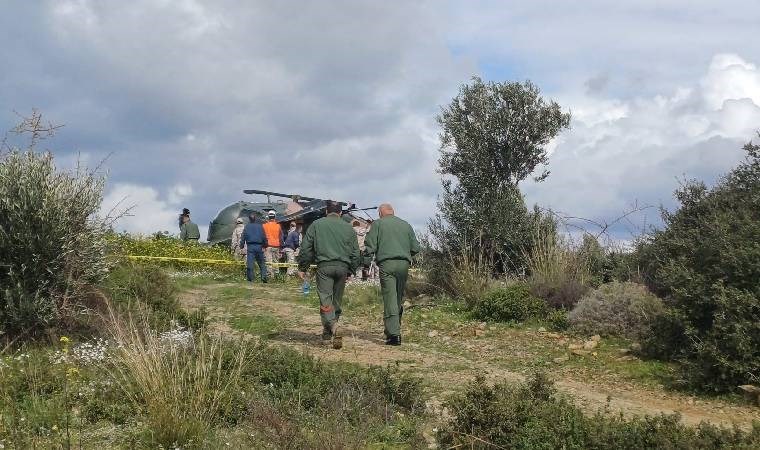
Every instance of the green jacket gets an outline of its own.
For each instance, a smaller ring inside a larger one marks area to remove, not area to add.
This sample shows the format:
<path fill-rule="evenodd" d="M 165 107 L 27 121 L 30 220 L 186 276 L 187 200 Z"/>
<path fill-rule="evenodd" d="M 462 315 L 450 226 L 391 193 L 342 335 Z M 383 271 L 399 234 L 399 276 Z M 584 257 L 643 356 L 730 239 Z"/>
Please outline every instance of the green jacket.
<path fill-rule="evenodd" d="M 404 259 L 411 262 L 413 256 L 420 252 L 420 247 L 413 229 L 409 223 L 395 216 L 386 216 L 373 222 L 370 229 L 365 238 L 365 256 L 369 261 L 374 254 L 378 263 L 391 259 Z"/>
<path fill-rule="evenodd" d="M 198 226 L 194 222 L 189 221 L 181 225 L 180 230 L 180 237 L 183 241 L 192 240 L 196 240 L 196 241 L 200 239 L 200 234 Z"/>
<path fill-rule="evenodd" d="M 308 227 L 300 247 L 299 262 L 299 268 L 303 271 L 307 270 L 309 265 L 314 263 L 318 264 L 329 262 L 342 262 L 347 264 L 352 273 L 360 266 L 360 256 L 357 237 L 351 225 L 345 222 L 335 215 L 330 215 L 317 220 Z"/>

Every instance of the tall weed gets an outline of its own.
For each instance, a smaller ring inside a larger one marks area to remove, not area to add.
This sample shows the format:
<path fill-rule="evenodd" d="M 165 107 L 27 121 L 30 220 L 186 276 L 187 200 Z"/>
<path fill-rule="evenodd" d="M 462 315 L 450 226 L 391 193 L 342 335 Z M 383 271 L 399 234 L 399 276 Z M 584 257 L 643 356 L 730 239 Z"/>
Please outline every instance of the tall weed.
<path fill-rule="evenodd" d="M 474 307 L 483 296 L 490 290 L 494 283 L 492 278 L 493 270 L 493 265 L 491 261 L 473 249 L 467 248 L 456 254 L 439 252 L 435 258 L 429 257 L 427 263 L 427 275 L 429 284 L 439 287 L 442 292 L 452 298 L 461 300 L 470 308 Z"/>
<path fill-rule="evenodd" d="M 546 227 L 535 227 L 532 247 L 524 253 L 527 262 L 528 276 L 527 280 L 531 287 L 533 294 L 546 300 L 549 305 L 558 308 L 571 308 L 583 295 L 588 289 L 591 277 L 588 261 L 582 252 L 576 251 L 569 239 Z"/>
<path fill-rule="evenodd" d="M 212 426 L 227 418 L 236 420 L 234 411 L 244 411 L 241 384 L 247 355 L 242 346 L 230 356 L 222 336 L 211 337 L 203 333 L 196 335 L 178 332 L 159 334 L 149 329 L 146 323 L 138 324 L 131 322 L 124 324 L 114 320 L 114 339 L 118 349 L 117 356 L 110 368 L 110 373 L 136 408 L 143 412 L 148 425 L 147 441 L 151 446 L 160 445 L 166 448 L 173 446 L 199 445 Z"/>

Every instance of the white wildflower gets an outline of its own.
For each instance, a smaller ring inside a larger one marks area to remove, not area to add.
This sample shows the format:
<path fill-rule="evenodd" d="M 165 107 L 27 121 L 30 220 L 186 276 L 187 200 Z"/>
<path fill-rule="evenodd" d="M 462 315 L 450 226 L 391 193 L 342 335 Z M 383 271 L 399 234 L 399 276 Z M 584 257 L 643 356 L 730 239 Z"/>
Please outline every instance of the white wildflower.
<path fill-rule="evenodd" d="M 186 328 L 178 326 L 170 330 L 160 333 L 159 338 L 162 344 L 170 346 L 187 347 L 192 345 L 193 341 L 193 336 L 192 331 L 186 329 Z"/>

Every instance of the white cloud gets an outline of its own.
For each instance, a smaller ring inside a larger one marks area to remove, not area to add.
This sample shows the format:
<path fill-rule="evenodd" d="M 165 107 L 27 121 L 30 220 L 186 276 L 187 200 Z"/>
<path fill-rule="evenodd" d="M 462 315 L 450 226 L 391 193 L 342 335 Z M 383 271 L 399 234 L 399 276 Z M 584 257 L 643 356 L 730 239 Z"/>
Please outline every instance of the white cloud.
<path fill-rule="evenodd" d="M 529 200 L 573 215 L 601 221 L 615 218 L 631 207 L 634 202 L 672 206 L 672 193 L 682 176 L 698 178 L 709 182 L 734 167 L 743 157 L 742 143 L 754 137 L 754 133 L 760 126 L 760 108 L 753 98 L 760 72 L 755 66 L 734 55 L 716 55 L 702 80 L 693 80 L 692 86 L 675 88 L 672 93 L 628 99 L 598 98 L 582 92 L 560 102 L 575 112 L 572 129 L 560 138 L 550 162 L 551 176 L 543 183 L 525 185 Z M 648 211 L 647 223 L 656 222 L 656 211 Z"/>
<path fill-rule="evenodd" d="M 755 65 L 746 61 L 736 54 L 720 54 L 713 57 L 709 70 L 701 82 L 703 95 L 708 107 L 714 110 L 720 110 L 726 101 L 748 99 L 756 105 L 760 105 L 760 73 Z"/>
<path fill-rule="evenodd" d="M 545 93 L 573 111 L 573 129 L 550 143 L 552 175 L 545 184 L 525 186 L 530 200 L 590 218 L 613 218 L 633 200 L 668 203 L 676 178 L 684 174 L 709 179 L 733 166 L 742 153 L 738 148 L 760 125 L 760 79 L 756 65 L 760 49 L 755 20 L 760 4 L 727 0 L 719 7 L 707 0 L 613 2 L 588 0 L 583 7 L 555 1 L 511 2 L 494 1 L 389 3 L 351 0 L 327 2 L 203 1 L 136 1 L 50 0 L 46 2 L 13 2 L 9 14 L 0 15 L 0 60 L 9 62 L 0 80 L 0 95 L 8 111 L 0 110 L 0 119 L 10 127 L 16 119 L 12 112 L 38 107 L 54 121 L 67 124 L 52 145 L 64 165 L 79 151 L 95 162 L 113 152 L 107 163 L 111 181 L 108 202 L 130 193 L 140 216 L 125 218 L 119 226 L 135 231 L 176 230 L 176 214 L 183 206 L 192 209 L 195 222 L 205 224 L 225 205 L 245 198 L 243 188 L 258 188 L 351 200 L 367 207 L 388 200 L 418 227 L 434 212 L 438 184 L 436 113 L 474 73 L 495 81 L 532 79 Z"/>
<path fill-rule="evenodd" d="M 179 208 L 169 201 L 162 199 L 158 191 L 153 187 L 122 183 L 118 183 L 111 186 L 104 198 L 101 211 L 104 215 L 112 211 L 118 213 L 130 207 L 127 214 L 120 218 L 114 227 L 117 231 L 126 230 L 133 233 L 150 234 L 159 231 L 167 231 L 171 234 L 178 234 L 178 224 L 177 220 Z"/>
<path fill-rule="evenodd" d="M 175 205 L 180 204 L 193 194 L 192 186 L 186 183 L 181 183 L 171 187 L 168 193 L 167 200 L 170 204 Z"/>

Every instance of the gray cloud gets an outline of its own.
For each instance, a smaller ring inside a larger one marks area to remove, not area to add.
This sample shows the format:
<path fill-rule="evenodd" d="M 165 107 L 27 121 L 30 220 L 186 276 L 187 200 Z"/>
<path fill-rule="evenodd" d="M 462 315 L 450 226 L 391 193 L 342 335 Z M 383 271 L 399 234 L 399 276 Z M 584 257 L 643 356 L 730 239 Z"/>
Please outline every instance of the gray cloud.
<path fill-rule="evenodd" d="M 210 218 L 217 209 L 242 197 L 241 189 L 255 187 L 352 199 L 363 204 L 421 195 L 432 205 L 437 189 L 434 173 L 436 143 L 423 137 L 430 134 L 437 105 L 444 102 L 475 68 L 452 57 L 446 48 L 441 19 L 432 4 L 422 2 L 395 9 L 371 2 L 300 3 L 274 2 L 225 2 L 212 4 L 193 2 L 48 2 L 45 8 L 20 8 L 15 12 L 40 34 L 28 33 L 17 39 L 21 45 L 39 47 L 42 55 L 38 72 L 51 74 L 44 96 L 26 95 L 39 88 L 35 79 L 24 79 L 25 71 L 15 71 L 6 91 L 17 90 L 11 103 L 20 110 L 37 105 L 54 119 L 68 123 L 58 148 L 76 148 L 96 159 L 113 152 L 108 164 L 120 194 L 134 186 L 136 200 L 174 207 L 162 199 L 173 185 L 186 182 L 193 186 L 193 197 L 185 200 L 199 217 Z M 431 209 L 417 203 L 405 214 L 421 225 Z M 4 59 L 19 59 L 8 48 Z M 147 192 L 137 186 L 150 186 L 158 192 Z M 53 62 L 43 61 L 50 54 L 56 55 Z"/>
<path fill-rule="evenodd" d="M 78 152 L 93 162 L 113 153 L 107 163 L 112 182 L 108 202 L 129 194 L 138 205 L 137 216 L 121 225 L 132 230 L 174 229 L 173 212 L 186 205 L 203 224 L 221 207 L 245 197 L 240 190 L 255 187 L 345 199 L 365 205 L 388 201 L 420 227 L 433 212 L 439 185 L 435 172 L 438 142 L 434 116 L 469 76 L 482 71 L 488 78 L 532 79 L 574 112 L 573 129 L 557 141 L 551 160 L 553 174 L 545 184 L 525 187 L 529 200 L 581 215 L 610 218 L 635 199 L 665 202 L 681 174 L 713 178 L 738 161 L 738 144 L 749 136 L 758 103 L 751 84 L 756 70 L 726 59 L 729 68 L 707 68 L 716 53 L 740 51 L 750 61 L 760 61 L 751 5 L 722 5 L 720 9 L 705 1 L 665 7 L 653 1 L 613 4 L 599 0 L 578 7 L 542 1 L 504 6 L 504 2 L 418 2 L 399 4 L 364 1 L 304 2 L 181 1 L 175 2 L 62 0 L 37 3 L 17 0 L 6 3 L 0 16 L 0 61 L 7 63 L 0 81 L 0 123 L 10 127 L 16 120 L 13 112 L 39 107 L 50 119 L 67 124 L 52 145 L 64 165 Z M 679 86 L 691 91 L 678 95 Z"/>
<path fill-rule="evenodd" d="M 587 94 L 594 94 L 601 93 L 608 86 L 610 79 L 608 74 L 600 74 L 590 78 L 584 82 L 584 86 Z"/>

